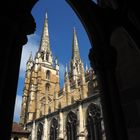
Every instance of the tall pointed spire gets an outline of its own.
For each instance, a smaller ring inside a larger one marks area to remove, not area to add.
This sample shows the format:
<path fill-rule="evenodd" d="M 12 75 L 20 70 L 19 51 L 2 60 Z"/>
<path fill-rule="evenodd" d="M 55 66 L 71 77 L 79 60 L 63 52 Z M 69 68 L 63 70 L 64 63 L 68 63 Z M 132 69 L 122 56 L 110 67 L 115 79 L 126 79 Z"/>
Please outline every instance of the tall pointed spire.
<path fill-rule="evenodd" d="M 42 36 L 41 40 L 40 49 L 38 50 L 42 51 L 49 52 L 51 51 L 50 48 L 49 34 L 48 29 L 48 17 L 47 13 L 46 13 L 44 25 Z"/>
<path fill-rule="evenodd" d="M 79 50 L 77 36 L 76 31 L 74 26 L 73 33 L 73 38 L 72 51 L 72 59 L 74 59 L 79 60 L 80 58 Z"/>
<path fill-rule="evenodd" d="M 65 73 L 66 72 L 67 74 L 68 70 L 67 64 L 66 63 Z"/>
<path fill-rule="evenodd" d="M 40 57 L 41 58 L 39 62 L 47 63 L 52 66 L 53 64 L 53 57 L 50 46 L 49 34 L 48 27 L 48 17 L 47 12 L 45 16 L 44 26 L 41 39 L 40 47 L 38 51 L 38 54 Z"/>
<path fill-rule="evenodd" d="M 78 79 L 78 75 L 80 74 L 80 68 L 81 60 L 79 51 L 78 42 L 78 41 L 75 28 L 74 27 L 73 34 L 73 38 L 72 51 L 71 66 L 71 71 L 70 72 L 73 79 L 74 80 Z"/>

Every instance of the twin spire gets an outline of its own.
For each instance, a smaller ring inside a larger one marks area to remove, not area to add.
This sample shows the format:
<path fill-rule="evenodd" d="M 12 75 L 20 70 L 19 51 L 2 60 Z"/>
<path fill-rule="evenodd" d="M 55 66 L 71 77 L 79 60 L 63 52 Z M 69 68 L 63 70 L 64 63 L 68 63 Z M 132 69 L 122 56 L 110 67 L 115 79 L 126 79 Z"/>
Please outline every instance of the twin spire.
<path fill-rule="evenodd" d="M 39 51 L 39 52 L 43 52 L 49 56 L 49 60 L 52 56 L 52 54 L 50 46 L 49 32 L 48 27 L 48 16 L 46 12 L 45 18 L 43 30 L 41 40 Z M 80 54 L 79 52 L 78 41 L 77 36 L 75 28 L 73 28 L 73 35 L 72 50 L 72 61 L 74 60 L 78 60 L 79 62 L 80 58 Z"/>
<path fill-rule="evenodd" d="M 41 40 L 41 41 L 39 49 L 38 54 L 40 53 L 42 55 L 40 55 L 42 59 L 43 60 L 39 59 L 38 62 L 44 62 L 46 63 L 47 61 L 47 64 L 51 64 L 52 66 L 53 62 L 53 58 L 50 46 L 49 34 L 48 25 L 48 16 L 46 12 L 46 14 L 44 24 Z M 81 73 L 81 69 L 80 64 L 81 66 L 81 60 L 79 50 L 78 41 L 76 31 L 74 27 L 73 29 L 73 33 L 72 50 L 72 56 L 70 65 L 69 69 L 70 71 L 70 75 L 74 77 L 73 79 L 75 80 L 77 75 L 79 75 Z M 68 77 L 68 69 L 66 65 L 66 73 L 65 73 Z M 29 60 L 30 61 L 34 60 L 32 59 L 32 55 L 31 53 Z M 55 62 L 57 66 L 58 64 L 57 60 L 56 59 Z"/>
<path fill-rule="evenodd" d="M 43 51 L 50 52 L 51 51 L 50 46 L 49 36 L 48 27 L 48 17 L 47 13 L 46 13 L 44 25 L 42 36 L 41 40 L 40 49 L 38 50 Z M 75 59 L 80 59 L 79 49 L 78 46 L 78 42 L 75 27 L 73 30 L 73 37 L 72 52 L 72 59 L 77 58 Z"/>
<path fill-rule="evenodd" d="M 44 25 L 44 27 L 41 40 L 40 49 L 38 50 L 43 51 L 50 52 L 51 51 L 50 46 L 49 36 L 48 27 L 48 17 L 47 13 L 46 13 Z M 78 59 L 79 61 L 80 57 L 78 45 L 77 35 L 76 32 L 75 27 L 73 30 L 73 37 L 72 52 L 72 59 Z"/>

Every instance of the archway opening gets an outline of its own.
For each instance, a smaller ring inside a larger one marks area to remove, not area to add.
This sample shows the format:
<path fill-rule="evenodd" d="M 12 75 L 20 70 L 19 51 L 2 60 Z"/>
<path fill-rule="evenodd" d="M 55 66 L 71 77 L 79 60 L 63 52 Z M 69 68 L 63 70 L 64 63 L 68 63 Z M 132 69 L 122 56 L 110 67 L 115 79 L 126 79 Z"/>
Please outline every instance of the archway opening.
<path fill-rule="evenodd" d="M 86 126 L 88 134 L 87 136 L 87 140 L 102 140 L 102 136 L 101 121 L 101 114 L 100 107 L 92 103 L 93 104 L 90 104 L 87 110 L 87 118 L 86 122 L 87 120 L 87 124 Z"/>
<path fill-rule="evenodd" d="M 67 136 L 67 140 L 76 140 L 77 138 L 77 115 L 75 113 L 71 112 L 69 112 L 67 116 L 66 127 Z"/>
<path fill-rule="evenodd" d="M 58 130 L 58 120 L 55 118 L 53 118 L 50 125 L 50 140 L 57 140 Z"/>
<path fill-rule="evenodd" d="M 43 124 L 41 123 L 39 123 L 37 127 L 37 140 L 42 140 L 43 132 Z"/>

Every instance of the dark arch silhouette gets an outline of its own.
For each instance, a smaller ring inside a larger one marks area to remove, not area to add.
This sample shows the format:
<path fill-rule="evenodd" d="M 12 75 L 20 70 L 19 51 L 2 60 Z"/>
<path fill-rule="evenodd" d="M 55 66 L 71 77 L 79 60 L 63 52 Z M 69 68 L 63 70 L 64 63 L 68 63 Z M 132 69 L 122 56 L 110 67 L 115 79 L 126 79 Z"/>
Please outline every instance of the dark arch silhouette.
<path fill-rule="evenodd" d="M 58 132 L 57 133 L 58 129 L 58 120 L 55 118 L 53 118 L 50 125 L 50 140 L 57 140 L 57 136 Z"/>
<path fill-rule="evenodd" d="M 92 104 L 89 105 L 87 111 L 87 118 L 86 122 L 87 120 L 87 125 L 86 125 L 88 133 L 87 138 L 87 140 L 102 140 L 102 136 L 101 123 L 101 114 L 100 107 L 92 103 Z"/>
<path fill-rule="evenodd" d="M 71 111 L 71 112 L 68 113 L 66 123 L 66 128 L 67 136 L 67 140 L 76 140 L 77 138 L 77 115 Z"/>
<path fill-rule="evenodd" d="M 14 140 L 18 140 L 18 137 L 14 137 Z"/>

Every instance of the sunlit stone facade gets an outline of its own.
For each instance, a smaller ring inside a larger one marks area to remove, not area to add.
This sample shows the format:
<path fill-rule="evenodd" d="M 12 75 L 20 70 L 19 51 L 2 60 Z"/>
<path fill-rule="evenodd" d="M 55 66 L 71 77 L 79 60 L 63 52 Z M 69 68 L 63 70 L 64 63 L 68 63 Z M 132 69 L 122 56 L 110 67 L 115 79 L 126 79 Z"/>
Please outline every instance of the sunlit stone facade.
<path fill-rule="evenodd" d="M 77 140 L 93 140 L 91 139 L 100 140 L 105 139 L 104 132 L 104 127 L 101 107 L 100 102 L 100 94 L 96 75 L 93 69 L 86 66 L 85 70 L 84 65 L 80 57 L 80 55 L 76 31 L 75 28 L 73 32 L 72 51 L 72 55 L 69 67 L 67 65 L 66 67 L 64 79 L 64 85 L 62 89 L 60 89 L 59 80 L 59 64 L 56 58 L 54 61 L 51 49 L 49 40 L 48 23 L 48 18 L 46 15 L 42 36 L 40 46 L 38 50 L 34 59 L 30 56 L 27 63 L 25 80 L 25 84 L 23 92 L 21 113 L 20 120 L 20 124 L 27 128 L 31 132 L 30 139 L 35 140 Z"/>

